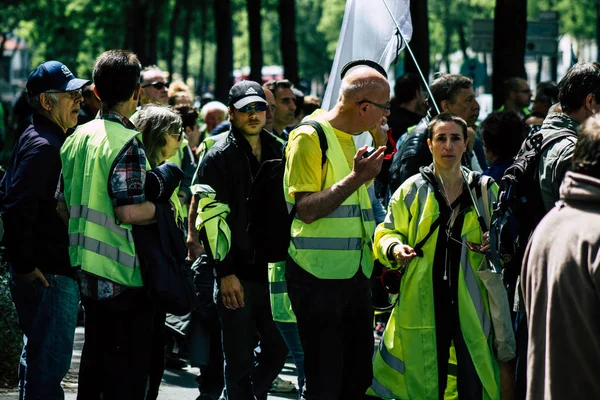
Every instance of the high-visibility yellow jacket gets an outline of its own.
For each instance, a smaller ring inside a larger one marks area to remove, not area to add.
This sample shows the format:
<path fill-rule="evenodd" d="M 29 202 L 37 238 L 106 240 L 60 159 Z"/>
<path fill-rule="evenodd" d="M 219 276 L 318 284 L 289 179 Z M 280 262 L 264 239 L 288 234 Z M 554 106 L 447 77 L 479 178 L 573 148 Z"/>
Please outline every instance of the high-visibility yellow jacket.
<path fill-rule="evenodd" d="M 309 224 L 305 223 L 298 218 L 294 218 L 291 227 L 291 240 L 288 252 L 292 259 L 305 270 L 320 279 L 346 279 L 354 276 L 360 267 L 366 276 L 370 277 L 373 268 L 372 237 L 374 230 L 374 216 L 366 188 L 363 184 L 359 189 L 350 196 L 332 213 Z M 309 117 L 320 123 L 325 133 L 328 144 L 325 180 L 322 189 L 327 189 L 350 174 L 351 169 L 331 125 L 320 115 L 315 118 Z M 288 194 L 290 170 L 287 163 L 284 177 L 284 194 L 290 211 L 295 203 L 295 198 Z M 298 129 L 313 129 L 309 127 L 302 127 Z"/>
<path fill-rule="evenodd" d="M 75 133 L 67 138 L 61 150 L 61 159 L 63 168 L 64 190 L 65 202 L 69 211 L 70 217 L 68 230 L 70 242 L 69 253 L 72 266 L 80 266 L 84 271 L 126 286 L 135 287 L 143 286 L 139 262 L 136 254 L 131 225 L 119 222 L 115 216 L 113 205 L 108 192 L 108 181 L 115 160 L 128 143 L 136 137 L 141 141 L 141 134 L 118 123 L 102 119 L 96 119 L 76 129 Z M 150 170 L 150 165 L 146 161 L 146 169 Z"/>
<path fill-rule="evenodd" d="M 374 360 L 374 379 L 369 393 L 385 398 L 404 399 L 438 399 L 438 376 L 432 271 L 438 233 L 442 227 L 436 229 L 422 248 L 423 257 L 416 257 L 410 262 L 401 283 L 399 300 L 392 312 L 379 349 Z M 483 399 L 500 399 L 500 390 L 498 365 L 492 349 L 493 338 L 487 293 L 476 271 L 485 260 L 484 255 L 467 249 L 464 245 L 460 259 L 458 285 L 458 304 L 460 327 L 466 344 L 483 387 Z M 392 261 L 387 258 L 388 249 L 394 243 L 402 243 L 413 247 L 429 233 L 431 225 L 440 215 L 439 205 L 435 197 L 433 186 L 419 173 L 409 179 L 393 194 L 385 221 L 376 228 L 374 255 L 386 265 L 392 266 Z M 467 242 L 482 243 L 482 233 L 476 210 L 471 205 L 465 212 L 461 235 L 463 244 Z M 497 185 L 491 182 L 487 176 L 480 179 L 489 190 L 474 191 L 479 210 L 490 214 L 497 195 Z M 479 178 L 479 174 L 463 169 L 468 185 Z"/>

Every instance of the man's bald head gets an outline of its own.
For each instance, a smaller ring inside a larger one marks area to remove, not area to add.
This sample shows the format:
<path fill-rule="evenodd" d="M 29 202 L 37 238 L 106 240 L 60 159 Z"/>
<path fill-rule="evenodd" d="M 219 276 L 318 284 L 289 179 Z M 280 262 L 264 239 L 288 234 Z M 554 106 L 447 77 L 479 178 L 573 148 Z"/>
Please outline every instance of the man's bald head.
<path fill-rule="evenodd" d="M 359 66 L 348 71 L 343 80 L 340 89 L 339 97 L 341 102 L 345 104 L 352 104 L 363 100 L 374 94 L 379 97 L 385 95 L 389 100 L 389 84 L 386 78 L 373 68 L 366 66 Z"/>

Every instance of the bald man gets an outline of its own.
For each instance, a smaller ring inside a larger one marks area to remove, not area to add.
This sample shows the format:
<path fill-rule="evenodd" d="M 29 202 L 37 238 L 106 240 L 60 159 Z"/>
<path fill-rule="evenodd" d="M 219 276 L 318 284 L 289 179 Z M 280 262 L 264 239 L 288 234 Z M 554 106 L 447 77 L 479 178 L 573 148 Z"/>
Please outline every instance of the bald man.
<path fill-rule="evenodd" d="M 371 67 L 360 65 L 348 71 L 342 82 L 338 102 L 331 111 L 317 110 L 307 118 L 318 122 L 324 130 L 328 145 L 327 158 L 323 166 L 318 134 L 311 126 L 303 126 L 291 132 L 287 149 L 287 160 L 284 178 L 284 194 L 288 203 L 295 206 L 296 214 L 292 224 L 289 256 L 285 266 L 289 294 L 296 317 L 305 355 L 306 384 L 303 399 L 361 399 L 372 381 L 373 319 L 369 280 L 373 267 L 371 240 L 375 227 L 372 209 L 366 187 L 381 170 L 387 137 L 381 128 L 389 114 L 390 89 L 386 78 Z M 371 153 L 367 153 L 367 146 L 356 149 L 352 136 L 370 130 L 377 148 Z"/>

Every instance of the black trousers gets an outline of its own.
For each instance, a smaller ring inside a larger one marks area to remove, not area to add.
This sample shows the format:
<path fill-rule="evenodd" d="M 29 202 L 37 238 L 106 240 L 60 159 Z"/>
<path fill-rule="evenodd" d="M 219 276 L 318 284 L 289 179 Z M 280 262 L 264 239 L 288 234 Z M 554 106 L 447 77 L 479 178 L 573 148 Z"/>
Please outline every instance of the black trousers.
<path fill-rule="evenodd" d="M 225 384 L 229 400 L 266 400 L 268 391 L 273 381 L 283 369 L 288 352 L 287 347 L 272 317 L 268 282 L 260 282 L 240 280 L 244 293 L 244 307 L 236 310 L 226 309 L 223 304 L 220 290 L 217 296 L 217 305 L 221 322 L 223 351 L 225 359 Z M 261 352 L 255 356 L 254 352 L 258 336 Z"/>
<path fill-rule="evenodd" d="M 105 300 L 96 300 L 88 298 L 82 298 L 85 315 L 85 337 L 80 366 L 78 390 L 78 400 L 99 400 L 103 394 L 103 400 L 143 400 L 151 364 L 154 308 L 147 293 L 140 289 L 129 289 L 113 298 Z"/>
<path fill-rule="evenodd" d="M 305 354 L 305 368 L 306 382 L 303 398 L 308 400 L 323 399 L 331 400 L 338 399 L 350 400 L 363 398 L 372 381 L 372 360 L 374 341 L 372 328 L 373 322 L 373 312 L 369 279 L 359 270 L 351 279 L 319 279 L 304 270 L 288 258 L 286 269 L 286 277 L 289 295 L 297 319 L 300 336 Z"/>

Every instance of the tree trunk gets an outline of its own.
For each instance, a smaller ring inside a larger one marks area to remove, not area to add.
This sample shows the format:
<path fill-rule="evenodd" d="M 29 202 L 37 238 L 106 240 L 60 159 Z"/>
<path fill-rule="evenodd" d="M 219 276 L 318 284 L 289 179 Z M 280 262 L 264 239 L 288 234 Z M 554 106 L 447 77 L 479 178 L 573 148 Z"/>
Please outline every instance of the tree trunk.
<path fill-rule="evenodd" d="M 183 81 L 186 82 L 189 74 L 188 65 L 188 61 L 189 57 L 191 36 L 191 30 L 193 11 L 193 7 L 190 1 L 187 6 L 185 11 L 186 13 L 184 22 L 183 39 L 182 69 L 181 72 Z"/>
<path fill-rule="evenodd" d="M 215 32 L 217 51 L 216 60 L 215 97 L 218 100 L 226 104 L 229 90 L 233 84 L 233 50 L 232 23 L 231 0 L 214 0 Z"/>
<path fill-rule="evenodd" d="M 125 48 L 135 52 L 142 65 L 147 65 L 148 56 L 146 46 L 147 24 L 147 14 L 148 16 L 146 0 L 132 0 L 129 2 L 125 2 L 125 11 L 127 16 L 125 20 L 128 21 L 125 42 Z"/>
<path fill-rule="evenodd" d="M 182 4 L 182 0 L 176 0 L 171 17 L 169 25 L 169 33 L 167 49 L 167 67 L 169 75 L 169 80 L 171 80 L 173 75 L 174 69 L 173 63 L 175 47 L 175 38 L 176 40 L 178 22 L 181 11 Z"/>
<path fill-rule="evenodd" d="M 250 80 L 258 82 L 262 84 L 262 70 L 263 62 L 262 58 L 261 25 L 261 0 L 247 0 L 246 2 L 248 15 L 249 31 L 250 61 Z"/>
<path fill-rule="evenodd" d="M 413 27 L 413 33 L 410 45 L 417 62 L 423 73 L 424 77 L 428 80 L 430 65 L 430 49 L 428 23 L 428 15 L 427 0 L 414 0 L 410 2 L 410 8 Z M 407 50 L 405 50 L 405 73 L 418 73 L 417 67 Z"/>
<path fill-rule="evenodd" d="M 162 0 L 154 0 L 150 6 L 149 4 L 148 25 L 148 33 L 146 36 L 146 44 L 147 56 L 145 65 L 152 65 L 157 63 L 158 57 L 158 29 L 161 18 Z"/>
<path fill-rule="evenodd" d="M 494 32 L 493 71 L 493 75 L 492 88 L 494 100 L 494 109 L 499 108 L 503 102 L 502 86 L 504 81 L 512 77 L 521 77 L 526 78 L 524 63 L 527 21 L 526 22 L 527 10 L 527 0 L 497 0 L 495 9 Z"/>
<path fill-rule="evenodd" d="M 451 38 L 452 28 L 451 24 L 450 15 L 450 2 L 446 0 L 444 7 L 444 21 L 445 39 L 444 52 L 443 57 L 445 61 L 446 71 L 448 73 L 450 73 L 450 62 Z"/>
<path fill-rule="evenodd" d="M 205 57 L 206 43 L 206 34 L 207 30 L 206 28 L 207 22 L 208 6 L 207 1 L 202 1 L 200 7 L 201 19 L 200 34 L 200 40 L 201 44 L 200 53 L 200 58 L 198 78 L 199 83 L 196 88 L 196 94 L 201 95 L 203 90 L 204 80 Z"/>
<path fill-rule="evenodd" d="M 467 53 L 467 48 L 466 39 L 464 31 L 464 26 L 460 23 L 459 22 L 456 26 L 458 35 L 459 35 L 459 43 L 462 54 L 463 52 L 463 57 L 465 63 L 469 58 L 469 57 Z"/>
<path fill-rule="evenodd" d="M 282 62 L 284 70 L 285 77 L 297 86 L 299 82 L 297 51 L 297 43 L 295 35 L 295 4 L 294 0 L 279 0 L 279 5 L 278 9 L 281 34 L 280 35 L 280 42 L 282 58 Z"/>

